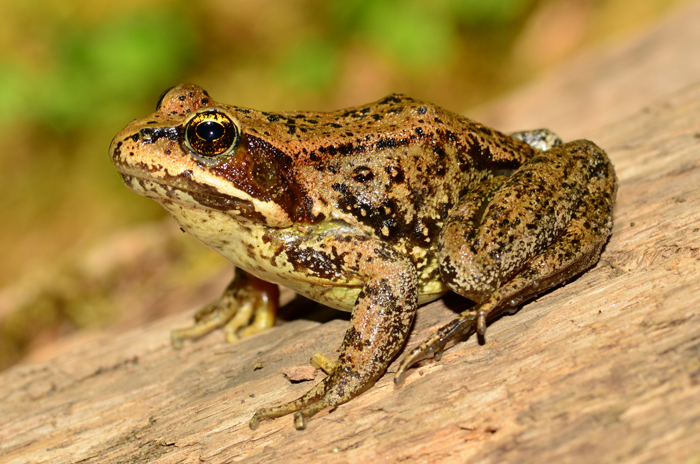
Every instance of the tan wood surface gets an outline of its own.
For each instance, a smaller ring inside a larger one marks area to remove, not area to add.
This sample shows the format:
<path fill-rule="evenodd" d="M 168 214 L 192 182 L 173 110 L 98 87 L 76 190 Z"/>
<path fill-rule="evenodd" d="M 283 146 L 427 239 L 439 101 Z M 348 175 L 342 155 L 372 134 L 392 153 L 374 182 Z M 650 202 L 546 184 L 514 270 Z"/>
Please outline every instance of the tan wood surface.
<path fill-rule="evenodd" d="M 438 363 L 430 360 L 410 372 L 403 386 L 395 387 L 389 374 L 364 395 L 330 413 L 325 411 L 309 422 L 308 431 L 295 431 L 291 416 L 264 423 L 254 432 L 247 425 L 255 409 L 293 399 L 308 390 L 313 382 L 291 383 L 281 372 L 286 368 L 305 365 L 316 350 L 331 356 L 339 345 L 348 322 L 339 317 L 322 324 L 304 316 L 230 347 L 218 332 L 175 352 L 169 344 L 169 330 L 190 324 L 190 315 L 172 317 L 114 338 L 106 334 L 50 361 L 16 366 L 0 375 L 0 463 L 79 462 L 371 462 L 700 462 L 700 73 L 696 84 L 664 98 L 628 118 L 585 134 L 607 150 L 614 163 L 620 182 L 613 235 L 598 265 L 591 271 L 525 305 L 517 314 L 500 318 L 489 327 L 484 346 L 473 337 L 449 349 Z M 455 314 L 440 301 L 420 309 L 406 352 Z M 604 76 L 589 76 L 588 88 L 594 90 Z M 542 107 L 558 105 L 554 96 L 540 100 Z M 447 303 L 457 311 L 464 301 L 448 297 Z M 565 98 L 586 99 L 584 93 Z"/>

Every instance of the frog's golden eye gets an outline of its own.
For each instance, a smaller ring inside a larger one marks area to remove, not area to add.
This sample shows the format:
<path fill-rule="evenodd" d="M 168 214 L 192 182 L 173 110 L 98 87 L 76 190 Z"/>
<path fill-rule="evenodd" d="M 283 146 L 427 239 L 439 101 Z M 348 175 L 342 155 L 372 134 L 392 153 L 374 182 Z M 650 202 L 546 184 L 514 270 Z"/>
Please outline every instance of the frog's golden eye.
<path fill-rule="evenodd" d="M 239 137 L 239 130 L 237 126 L 229 116 L 217 110 L 208 110 L 196 114 L 184 125 L 184 142 L 186 147 L 192 154 L 206 158 L 217 157 L 221 155 L 226 154 L 236 145 Z"/>

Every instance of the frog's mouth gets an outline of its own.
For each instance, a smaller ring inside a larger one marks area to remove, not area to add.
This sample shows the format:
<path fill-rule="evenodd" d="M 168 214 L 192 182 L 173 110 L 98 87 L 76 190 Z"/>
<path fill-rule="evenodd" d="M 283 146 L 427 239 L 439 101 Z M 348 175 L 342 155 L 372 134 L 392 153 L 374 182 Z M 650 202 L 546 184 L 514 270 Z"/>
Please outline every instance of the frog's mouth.
<path fill-rule="evenodd" d="M 212 186 L 191 181 L 191 171 L 184 171 L 181 176 L 164 175 L 156 179 L 120 172 L 123 182 L 134 192 L 152 199 L 161 203 L 176 203 L 189 207 L 197 207 L 215 210 L 223 212 L 232 212 L 252 220 L 261 221 L 265 220 L 264 216 L 256 209 L 253 201 L 222 193 Z"/>

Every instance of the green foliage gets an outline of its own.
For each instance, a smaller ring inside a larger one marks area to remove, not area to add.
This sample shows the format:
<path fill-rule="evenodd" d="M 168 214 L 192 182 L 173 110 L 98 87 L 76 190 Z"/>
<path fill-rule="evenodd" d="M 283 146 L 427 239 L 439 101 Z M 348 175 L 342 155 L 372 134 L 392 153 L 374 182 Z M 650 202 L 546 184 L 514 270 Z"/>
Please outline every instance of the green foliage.
<path fill-rule="evenodd" d="M 98 27 L 81 27 L 74 24 L 60 31 L 53 41 L 55 48 L 52 61 L 39 70 L 11 62 L 0 63 L 0 119 L 45 123 L 60 129 L 66 129 L 97 123 L 108 118 L 124 118 L 128 100 L 133 102 L 157 92 L 182 71 L 192 58 L 195 48 L 192 28 L 180 15 L 153 11 L 149 13 L 142 12 L 109 20 Z"/>
<path fill-rule="evenodd" d="M 362 37 L 413 71 L 437 65 L 445 64 L 445 60 L 456 54 L 456 47 L 460 39 L 459 33 L 461 29 L 481 26 L 504 27 L 523 17 L 534 0 L 436 0 L 429 2 L 418 0 L 348 0 L 335 3 L 335 16 L 340 28 L 348 34 Z"/>
<path fill-rule="evenodd" d="M 498 27 L 507 26 L 523 18 L 529 11 L 535 2 L 534 0 L 449 0 L 451 9 L 459 18 L 463 23 L 473 26 L 481 27 L 485 26 Z"/>
<path fill-rule="evenodd" d="M 351 25 L 353 32 L 360 34 L 373 43 L 380 49 L 391 55 L 403 64 L 417 68 L 440 63 L 450 52 L 453 46 L 455 28 L 453 23 L 448 20 L 440 3 L 408 1 L 404 2 L 389 0 L 374 1 L 358 0 L 353 2 L 358 9 L 353 15 L 355 19 Z"/>
<path fill-rule="evenodd" d="M 303 41 L 283 56 L 278 65 L 278 74 L 279 78 L 294 87 L 315 91 L 322 91 L 327 89 L 333 81 L 338 71 L 338 49 L 328 42 L 315 37 Z"/>

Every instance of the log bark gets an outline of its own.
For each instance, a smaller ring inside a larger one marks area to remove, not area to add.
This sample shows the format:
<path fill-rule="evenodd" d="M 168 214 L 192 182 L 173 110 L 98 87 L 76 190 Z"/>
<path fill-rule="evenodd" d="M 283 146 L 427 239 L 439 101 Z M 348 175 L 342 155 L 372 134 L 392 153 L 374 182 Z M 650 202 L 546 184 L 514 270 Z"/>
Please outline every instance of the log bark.
<path fill-rule="evenodd" d="M 291 383 L 282 373 L 285 368 L 305 365 L 316 350 L 331 355 L 340 344 L 348 321 L 338 317 L 324 323 L 302 317 L 234 345 L 224 344 L 221 334 L 213 334 L 176 352 L 170 347 L 169 330 L 190 324 L 190 314 L 169 318 L 114 338 L 107 334 L 48 362 L 18 365 L 0 374 L 0 463 L 84 462 L 307 462 L 314 459 L 332 462 L 478 462 L 698 462 L 700 455 L 700 138 L 700 87 L 699 83 L 669 96 L 628 118 L 586 135 L 608 151 L 620 180 L 613 235 L 595 269 L 529 303 L 514 315 L 502 317 L 489 326 L 483 346 L 473 337 L 450 348 L 439 362 L 428 360 L 410 372 L 402 386 L 395 387 L 389 374 L 356 400 L 311 419 L 305 432 L 295 431 L 290 416 L 264 423 L 252 432 L 247 423 L 257 408 L 294 399 L 308 390 L 312 382 Z M 464 301 L 450 297 L 421 308 L 404 354 L 449 319 Z M 554 94 L 540 106 L 558 105 Z M 587 82 L 594 89 L 598 76 Z"/>

